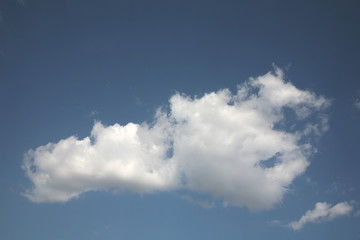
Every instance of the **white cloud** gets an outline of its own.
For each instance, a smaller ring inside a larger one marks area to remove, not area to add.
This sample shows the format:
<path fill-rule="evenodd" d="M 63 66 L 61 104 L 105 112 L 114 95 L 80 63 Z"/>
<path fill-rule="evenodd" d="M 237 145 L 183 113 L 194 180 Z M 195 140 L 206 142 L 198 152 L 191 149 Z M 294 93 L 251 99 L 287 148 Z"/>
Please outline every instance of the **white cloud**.
<path fill-rule="evenodd" d="M 356 214 L 355 212 L 355 217 L 360 217 L 360 210 L 357 210 Z"/>
<path fill-rule="evenodd" d="M 215 207 L 215 203 L 214 202 L 210 202 L 205 200 L 201 200 L 195 199 L 188 195 L 182 195 L 181 198 L 182 199 L 188 202 L 193 203 L 199 205 L 204 208 L 211 209 L 209 208 L 213 208 Z"/>
<path fill-rule="evenodd" d="M 329 106 L 329 100 L 310 92 L 297 89 L 293 84 L 283 81 L 283 72 L 277 68 L 275 73 L 268 73 L 239 85 L 237 93 L 233 94 L 226 89 L 208 93 L 198 99 L 177 93 L 170 98 L 169 110 L 159 110 L 152 125 L 134 124 L 105 126 L 98 122 L 94 125 L 91 136 L 80 140 L 73 136 L 29 151 L 25 157 L 23 167 L 33 184 L 33 188 L 24 193 L 33 202 L 63 202 L 77 197 L 83 192 L 109 189 L 128 190 L 139 193 L 184 189 L 211 196 L 236 206 L 246 206 L 255 210 L 270 209 L 281 200 L 288 187 L 296 177 L 303 173 L 309 164 L 307 158 L 314 150 L 310 143 L 311 135 L 318 135 L 327 129 L 327 122 L 323 110 Z"/>
<path fill-rule="evenodd" d="M 99 114 L 100 113 L 96 110 L 92 110 L 89 115 L 89 117 L 92 117 Z"/>
<path fill-rule="evenodd" d="M 17 0 L 17 3 L 23 6 L 26 6 L 27 2 L 27 0 Z"/>
<path fill-rule="evenodd" d="M 23 167 L 34 184 L 34 188 L 26 193 L 25 195 L 35 202 L 57 202 L 66 201 L 87 191 L 113 188 L 130 189 L 135 192 L 144 193 L 156 190 L 167 190 L 176 187 L 176 167 L 173 160 L 165 158 L 166 149 L 168 148 L 167 137 L 165 126 L 161 124 L 159 119 L 158 125 L 150 128 L 146 125 L 139 125 L 131 123 L 124 126 L 116 125 L 105 127 L 99 122 L 95 124 L 90 137 L 79 140 L 73 136 L 60 141 L 56 144 L 50 143 L 44 146 L 39 147 L 34 151 L 30 150 L 26 155 Z"/>
<path fill-rule="evenodd" d="M 355 108 L 360 109 L 360 99 L 358 98 L 354 100 L 354 104 Z"/>
<path fill-rule="evenodd" d="M 318 223 L 335 220 L 334 219 L 345 215 L 349 215 L 354 209 L 354 208 L 351 204 L 347 202 L 343 202 L 339 203 L 334 206 L 325 202 L 319 202 L 315 204 L 315 209 L 313 210 L 309 210 L 298 220 L 300 221 L 296 221 L 289 223 L 288 227 L 292 228 L 294 230 L 300 230 L 307 223 Z"/>

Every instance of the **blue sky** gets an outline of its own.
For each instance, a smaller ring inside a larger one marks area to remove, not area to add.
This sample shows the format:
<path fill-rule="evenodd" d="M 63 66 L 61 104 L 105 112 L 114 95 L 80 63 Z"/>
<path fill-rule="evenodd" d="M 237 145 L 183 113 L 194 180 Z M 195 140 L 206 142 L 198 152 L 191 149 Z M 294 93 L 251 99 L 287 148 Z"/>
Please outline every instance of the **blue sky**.
<path fill-rule="evenodd" d="M 0 239 L 174 239 L 360 239 L 359 143 L 360 139 L 360 84 L 358 70 L 360 66 L 360 28 L 359 4 L 355 1 L 178 1 L 80 1 L 2 0 L 0 4 L 0 101 L 1 115 L 0 162 Z"/>

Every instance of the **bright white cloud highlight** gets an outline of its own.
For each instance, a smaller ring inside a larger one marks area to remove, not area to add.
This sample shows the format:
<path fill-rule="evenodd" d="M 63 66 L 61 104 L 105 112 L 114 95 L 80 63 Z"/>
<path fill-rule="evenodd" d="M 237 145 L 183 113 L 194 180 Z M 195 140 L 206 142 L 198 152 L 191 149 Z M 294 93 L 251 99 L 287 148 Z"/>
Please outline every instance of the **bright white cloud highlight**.
<path fill-rule="evenodd" d="M 288 226 L 294 230 L 298 230 L 302 229 L 305 224 L 308 223 L 318 223 L 330 221 L 335 220 L 333 219 L 343 216 L 348 215 L 355 209 L 352 205 L 347 202 L 343 202 L 339 203 L 334 206 L 325 202 L 319 202 L 315 204 L 315 209 L 313 210 L 309 210 L 297 221 L 291 222 Z"/>
<path fill-rule="evenodd" d="M 128 190 L 138 193 L 184 189 L 210 196 L 236 206 L 246 206 L 255 210 L 270 209 L 281 200 L 288 187 L 296 177 L 303 173 L 309 164 L 308 157 L 314 150 L 310 141 L 312 135 L 319 135 L 327 129 L 327 119 L 323 112 L 329 105 L 328 100 L 311 92 L 300 90 L 290 83 L 284 81 L 283 72 L 278 68 L 274 74 L 270 72 L 262 76 L 250 80 L 238 86 L 237 94 L 233 94 L 226 89 L 208 93 L 201 97 L 195 98 L 181 94 L 176 94 L 169 99 L 169 110 L 159 110 L 153 124 L 134 124 L 105 126 L 98 121 L 94 126 L 90 136 L 80 140 L 73 136 L 29 151 L 24 159 L 23 168 L 33 184 L 33 188 L 24 193 L 33 202 L 64 202 L 77 197 L 82 193 L 90 191 L 115 189 Z"/>

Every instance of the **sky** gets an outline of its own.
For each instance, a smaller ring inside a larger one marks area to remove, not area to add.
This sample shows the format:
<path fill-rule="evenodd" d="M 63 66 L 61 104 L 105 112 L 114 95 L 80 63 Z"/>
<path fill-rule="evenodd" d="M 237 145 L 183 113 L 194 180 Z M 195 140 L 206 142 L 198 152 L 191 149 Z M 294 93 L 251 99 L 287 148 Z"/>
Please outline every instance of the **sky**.
<path fill-rule="evenodd" d="M 72 240 L 87 239 L 342 239 L 360 240 L 360 211 L 360 81 L 358 71 L 360 67 L 360 4 L 356 1 L 179 1 L 19 0 L 1 0 L 0 5 L 0 197 L 0 239 Z"/>

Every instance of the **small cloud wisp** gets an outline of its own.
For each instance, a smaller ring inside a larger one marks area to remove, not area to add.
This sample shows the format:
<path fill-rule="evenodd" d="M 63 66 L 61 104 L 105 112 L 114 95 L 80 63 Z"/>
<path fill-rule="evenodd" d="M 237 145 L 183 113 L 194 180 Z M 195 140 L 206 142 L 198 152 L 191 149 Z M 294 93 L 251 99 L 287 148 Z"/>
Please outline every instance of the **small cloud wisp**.
<path fill-rule="evenodd" d="M 310 223 L 319 223 L 326 222 L 334 220 L 334 219 L 342 216 L 349 215 L 354 209 L 353 205 L 347 202 L 343 202 L 339 203 L 334 206 L 325 202 L 319 202 L 315 204 L 315 208 L 312 210 L 308 210 L 298 221 L 294 221 L 288 224 L 288 227 L 293 229 L 294 231 L 299 230 L 303 228 L 305 224 Z"/>

